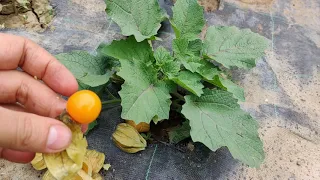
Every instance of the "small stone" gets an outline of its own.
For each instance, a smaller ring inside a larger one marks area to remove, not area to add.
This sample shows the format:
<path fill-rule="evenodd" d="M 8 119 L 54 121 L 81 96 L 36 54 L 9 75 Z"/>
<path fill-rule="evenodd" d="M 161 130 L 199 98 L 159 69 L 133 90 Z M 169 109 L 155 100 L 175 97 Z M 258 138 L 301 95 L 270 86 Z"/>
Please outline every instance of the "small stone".
<path fill-rule="evenodd" d="M 192 142 L 190 142 L 187 144 L 187 148 L 191 151 L 194 151 L 195 148 Z"/>

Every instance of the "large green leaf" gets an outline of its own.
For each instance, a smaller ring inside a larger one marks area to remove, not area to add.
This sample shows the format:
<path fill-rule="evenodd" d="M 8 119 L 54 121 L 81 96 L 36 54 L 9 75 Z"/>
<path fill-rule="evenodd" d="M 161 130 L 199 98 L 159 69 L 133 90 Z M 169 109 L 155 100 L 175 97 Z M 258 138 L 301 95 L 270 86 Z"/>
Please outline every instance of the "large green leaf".
<path fill-rule="evenodd" d="M 127 36 L 134 35 L 136 40 L 140 42 L 153 36 L 156 35 L 161 26 L 161 22 L 167 18 L 166 14 L 160 7 L 157 0 L 105 0 L 106 4 L 106 11 L 107 15 L 111 17 L 113 21 L 117 23 L 121 29 L 123 35 Z"/>
<path fill-rule="evenodd" d="M 56 58 L 69 69 L 78 81 L 83 84 L 92 87 L 97 87 L 107 83 L 112 73 L 111 71 L 107 71 L 108 59 L 103 57 L 98 56 L 94 56 L 88 53 L 88 52 L 76 50 L 69 53 L 63 53 L 56 55 Z"/>
<path fill-rule="evenodd" d="M 263 162 L 265 155 L 264 156 L 263 145 L 258 134 L 258 124 L 249 114 L 242 110 L 238 104 L 236 99 L 232 97 L 231 93 L 221 90 L 213 90 L 205 89 L 204 94 L 200 97 L 190 95 L 185 97 L 186 102 L 183 106 L 182 113 L 190 122 L 191 130 L 190 134 L 194 142 L 200 142 L 204 144 L 213 151 L 214 151 L 223 146 L 227 146 L 233 157 L 247 164 L 252 167 L 258 167 Z"/>
<path fill-rule="evenodd" d="M 212 26 L 208 28 L 204 42 L 203 49 L 203 54 L 208 57 L 220 63 L 227 68 L 235 66 L 248 69 L 254 67 L 256 59 L 257 59 L 263 56 L 265 51 L 268 46 L 267 40 L 262 36 L 256 33 L 251 32 L 249 29 L 245 29 L 241 30 L 234 26 L 230 27 L 219 26 L 215 27 Z"/>
<path fill-rule="evenodd" d="M 81 83 L 83 82 L 78 81 L 78 90 L 89 90 L 94 92 L 99 96 L 101 97 L 104 92 L 104 90 L 107 84 L 104 84 L 96 87 L 92 87 L 88 85 Z"/>
<path fill-rule="evenodd" d="M 201 95 L 203 92 L 203 90 L 202 90 L 204 86 L 203 85 L 201 82 L 201 76 L 197 74 L 186 70 L 187 71 L 181 71 L 177 77 L 171 78 L 174 82 L 185 89 L 198 96 L 202 96 Z"/>
<path fill-rule="evenodd" d="M 137 123 L 144 122 L 150 123 L 153 118 L 157 121 L 164 119 L 168 119 L 169 117 L 170 103 L 171 105 L 170 94 L 171 88 L 166 82 L 157 80 L 157 71 L 153 67 L 146 64 L 138 61 L 120 60 L 121 64 L 121 68 L 118 75 L 124 79 L 125 81 L 119 94 L 121 98 L 122 112 L 121 117 L 124 119 L 128 119 L 133 120 Z"/>
<path fill-rule="evenodd" d="M 203 11 L 203 8 L 198 4 L 197 0 L 177 0 L 172 9 L 173 11 L 173 17 L 171 21 L 171 23 L 175 32 L 177 38 L 186 38 L 190 40 L 193 40 L 197 38 L 201 31 L 205 23 Z"/>
<path fill-rule="evenodd" d="M 148 42 L 147 41 L 137 42 L 132 35 L 126 39 L 117 41 L 113 41 L 110 45 L 105 44 L 101 44 L 98 49 L 98 52 L 105 56 L 110 56 L 114 58 L 119 59 L 133 60 L 133 59 L 146 62 L 149 61 L 152 56 L 152 49 Z"/>

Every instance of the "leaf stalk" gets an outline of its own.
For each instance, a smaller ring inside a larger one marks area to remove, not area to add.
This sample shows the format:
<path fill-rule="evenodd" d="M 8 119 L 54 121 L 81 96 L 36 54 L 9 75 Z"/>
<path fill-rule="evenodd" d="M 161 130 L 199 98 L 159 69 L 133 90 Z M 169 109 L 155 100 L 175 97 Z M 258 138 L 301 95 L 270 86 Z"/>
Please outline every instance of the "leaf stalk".
<path fill-rule="evenodd" d="M 104 101 L 103 100 L 102 105 L 106 105 L 110 104 L 119 103 L 121 102 L 121 99 L 113 99 L 111 100 Z"/>

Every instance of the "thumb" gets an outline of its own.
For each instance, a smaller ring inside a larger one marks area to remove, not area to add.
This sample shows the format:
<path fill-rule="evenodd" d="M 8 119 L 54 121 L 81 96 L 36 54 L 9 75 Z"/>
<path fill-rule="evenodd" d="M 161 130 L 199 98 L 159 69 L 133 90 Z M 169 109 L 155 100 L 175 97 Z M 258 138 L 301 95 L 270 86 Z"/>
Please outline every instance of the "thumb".
<path fill-rule="evenodd" d="M 72 135 L 70 129 L 61 122 L 54 119 L 49 118 L 36 115 L 24 112 L 20 112 L 14 111 L 0 107 L 0 147 L 23 151 L 49 153 L 59 152 L 63 150 L 68 147 L 71 142 Z"/>

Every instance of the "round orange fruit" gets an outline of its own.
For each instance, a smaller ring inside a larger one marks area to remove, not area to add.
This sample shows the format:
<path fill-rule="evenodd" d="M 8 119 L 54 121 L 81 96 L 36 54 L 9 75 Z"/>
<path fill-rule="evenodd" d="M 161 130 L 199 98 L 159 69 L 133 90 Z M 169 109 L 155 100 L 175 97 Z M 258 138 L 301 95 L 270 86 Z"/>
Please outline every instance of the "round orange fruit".
<path fill-rule="evenodd" d="M 102 104 L 100 99 L 97 94 L 89 90 L 82 90 L 78 91 L 72 95 L 71 95 L 67 101 L 67 105 L 66 110 L 73 120 L 81 124 L 88 124 L 94 121 L 98 117 L 100 113 L 102 108 Z"/>

